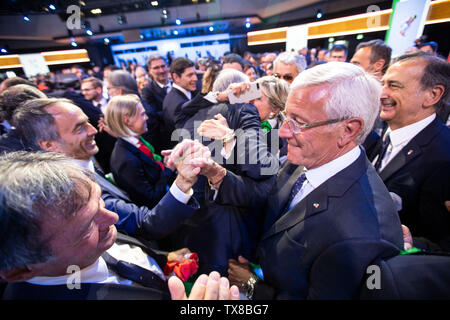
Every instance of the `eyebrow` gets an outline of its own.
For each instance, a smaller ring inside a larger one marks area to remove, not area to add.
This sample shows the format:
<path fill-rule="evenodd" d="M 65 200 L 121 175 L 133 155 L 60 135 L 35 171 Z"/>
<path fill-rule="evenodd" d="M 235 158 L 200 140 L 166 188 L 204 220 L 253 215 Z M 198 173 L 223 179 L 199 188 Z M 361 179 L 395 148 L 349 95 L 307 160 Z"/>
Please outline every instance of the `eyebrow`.
<path fill-rule="evenodd" d="M 390 85 L 395 84 L 400 86 L 403 87 L 403 85 L 400 81 L 394 80 L 381 80 L 382 85 L 383 84 L 387 82 Z"/>
<path fill-rule="evenodd" d="M 78 128 L 82 126 L 87 122 L 88 122 L 88 118 L 84 118 L 84 119 L 80 121 L 77 123 L 76 124 L 73 129 L 72 132 L 73 133 L 75 133 L 78 129 Z"/>
<path fill-rule="evenodd" d="M 81 235 L 83 235 L 90 226 L 91 224 L 94 220 L 99 210 L 101 200 L 101 196 L 99 196 L 98 198 L 97 205 L 95 208 L 95 213 L 81 229 Z M 93 194 L 91 191 L 87 204 L 85 205 L 88 206 L 91 201 Z M 96 187 L 99 185 L 96 185 L 93 189 L 99 190 L 98 189 L 101 187 Z M 101 191 L 100 194 L 101 195 Z"/>

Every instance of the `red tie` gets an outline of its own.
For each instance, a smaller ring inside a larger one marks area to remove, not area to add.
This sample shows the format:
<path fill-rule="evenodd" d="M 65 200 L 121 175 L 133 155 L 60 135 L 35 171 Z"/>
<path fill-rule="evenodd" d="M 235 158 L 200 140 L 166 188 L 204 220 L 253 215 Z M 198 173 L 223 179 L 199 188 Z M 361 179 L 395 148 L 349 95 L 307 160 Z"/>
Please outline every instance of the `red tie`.
<path fill-rule="evenodd" d="M 138 141 L 138 149 L 146 155 L 155 161 L 160 167 L 163 172 L 165 168 L 162 162 L 155 160 L 154 156 L 151 150 L 140 141 Z"/>

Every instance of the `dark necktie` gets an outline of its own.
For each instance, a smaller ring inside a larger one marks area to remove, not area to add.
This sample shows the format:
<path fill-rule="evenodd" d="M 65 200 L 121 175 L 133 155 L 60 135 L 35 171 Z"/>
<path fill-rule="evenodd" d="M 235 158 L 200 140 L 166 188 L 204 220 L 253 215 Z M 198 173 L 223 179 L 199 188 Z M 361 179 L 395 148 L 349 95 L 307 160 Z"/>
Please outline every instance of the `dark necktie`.
<path fill-rule="evenodd" d="M 381 168 L 382 161 L 390 144 L 390 136 L 391 135 L 387 134 L 383 142 L 382 147 L 379 154 L 378 158 L 374 166 L 377 172 L 379 172 L 380 166 Z"/>
<path fill-rule="evenodd" d="M 283 213 L 287 212 L 289 208 L 291 203 L 295 197 L 301 189 L 306 178 L 305 172 L 302 172 L 302 173 L 294 184 L 291 190 L 291 192 L 289 198 L 287 202 L 284 210 Z"/>
<path fill-rule="evenodd" d="M 168 292 L 168 287 L 167 282 L 163 280 L 157 275 L 151 271 L 134 264 L 124 261 L 116 259 L 106 252 L 102 253 L 102 257 L 105 261 L 110 269 L 118 275 L 122 277 L 130 280 L 149 288 L 153 288 L 164 292 Z"/>

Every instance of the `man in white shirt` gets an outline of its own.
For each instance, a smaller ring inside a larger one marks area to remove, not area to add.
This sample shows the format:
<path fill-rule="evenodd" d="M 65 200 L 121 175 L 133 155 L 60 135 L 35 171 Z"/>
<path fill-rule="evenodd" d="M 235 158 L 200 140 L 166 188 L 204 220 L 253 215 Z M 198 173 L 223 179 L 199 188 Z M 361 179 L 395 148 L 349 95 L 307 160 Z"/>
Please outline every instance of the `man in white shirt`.
<path fill-rule="evenodd" d="M 440 249 L 450 250 L 450 218 L 445 206 L 445 201 L 450 199 L 450 174 L 449 170 L 450 158 L 450 129 L 444 125 L 436 114 L 437 109 L 445 104 L 448 98 L 450 71 L 450 63 L 437 57 L 421 52 L 399 56 L 391 65 L 382 79 L 383 89 L 381 96 L 381 110 L 380 117 L 387 122 L 388 128 L 382 135 L 377 148 L 368 156 L 395 200 L 402 224 L 408 226 L 414 236 L 424 237 L 436 243 Z"/>
<path fill-rule="evenodd" d="M 78 166 L 62 155 L 54 153 L 37 153 L 17 152 L 0 157 L 0 197 L 2 204 L 2 214 L 0 218 L 0 228 L 2 232 L 0 268 L 0 278 L 11 283 L 5 290 L 6 299 L 155 299 L 168 298 L 168 290 L 163 287 L 165 283 L 160 267 L 150 256 L 146 258 L 139 246 L 120 246 L 116 244 L 117 231 L 114 225 L 118 218 L 116 214 L 106 209 L 101 198 L 101 190 L 92 173 Z M 207 277 L 202 275 L 193 286 L 193 299 L 238 299 L 237 288 L 229 288 L 229 283 L 216 272 Z M 168 286 L 173 298 L 181 299 L 186 298 L 183 292 L 183 284 L 177 279 L 170 279 Z M 140 273 L 140 277 L 134 278 L 131 271 Z M 127 278 L 123 270 L 131 276 L 132 282 Z M 140 282 L 144 276 L 147 282 Z M 147 274 L 141 269 L 148 269 Z"/>
<path fill-rule="evenodd" d="M 91 101 L 93 105 L 101 110 L 104 115 L 106 111 L 107 100 L 103 96 L 103 85 L 100 79 L 93 77 L 88 77 L 90 78 L 83 79 L 81 83 L 81 92 L 85 99 Z"/>

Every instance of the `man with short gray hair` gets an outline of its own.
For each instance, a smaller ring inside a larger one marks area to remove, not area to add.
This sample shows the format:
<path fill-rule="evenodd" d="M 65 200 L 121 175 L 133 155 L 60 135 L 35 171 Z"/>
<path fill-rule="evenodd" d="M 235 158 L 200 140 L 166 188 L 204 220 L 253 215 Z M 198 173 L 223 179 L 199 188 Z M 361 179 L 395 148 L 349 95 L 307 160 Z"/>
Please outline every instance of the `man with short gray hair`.
<path fill-rule="evenodd" d="M 183 283 L 178 279 L 166 280 L 162 270 L 166 261 L 184 261 L 185 249 L 167 254 L 154 250 L 143 241 L 139 241 L 118 233 L 114 225 L 118 218 L 116 214 L 106 209 L 101 197 L 101 190 L 92 173 L 80 167 L 62 155 L 48 152 L 29 153 L 25 152 L 9 153 L 0 158 L 0 278 L 9 282 L 4 294 L 3 299 L 18 299 L 33 300 L 37 299 L 66 300 L 154 299 L 185 298 Z M 238 299 L 237 287 L 229 288 L 229 282 L 213 271 L 209 277 L 201 275 L 191 291 L 191 299 L 217 299 L 219 295 L 223 299 Z"/>
<path fill-rule="evenodd" d="M 307 65 L 306 66 L 306 61 L 304 56 L 294 52 L 283 52 L 275 59 L 274 64 L 274 76 L 285 80 L 290 83 L 294 80 L 296 76 L 306 69 Z"/>
<path fill-rule="evenodd" d="M 263 207 L 265 217 L 265 227 L 259 242 L 258 255 L 264 276 L 264 280 L 252 273 L 247 256 L 229 261 L 229 280 L 240 287 L 249 298 L 261 299 L 349 299 L 358 297 L 360 286 L 369 265 L 378 257 L 396 255 L 403 248 L 402 229 L 393 201 L 360 145 L 372 127 L 378 111 L 381 88 L 379 82 L 359 67 L 344 62 L 332 62 L 316 66 L 301 73 L 292 83 L 286 106 L 286 119 L 280 129 L 280 137 L 286 138 L 288 143 L 287 163 L 278 173 L 276 183 Z M 238 203 L 243 206 L 251 204 L 258 191 L 248 188 L 244 182 L 226 175 L 219 186 L 219 200 L 229 204 Z"/>

